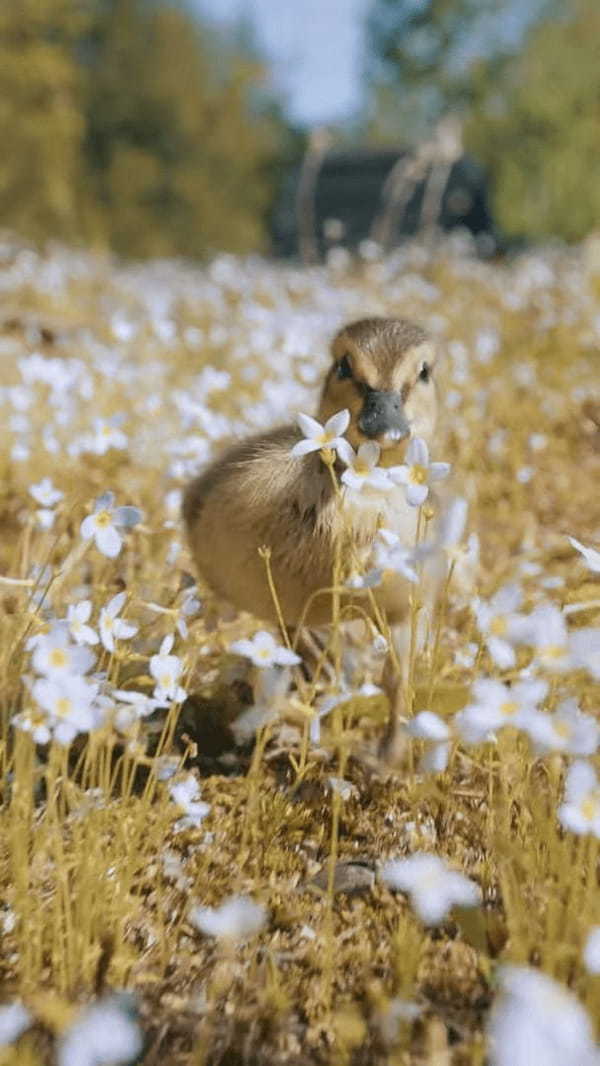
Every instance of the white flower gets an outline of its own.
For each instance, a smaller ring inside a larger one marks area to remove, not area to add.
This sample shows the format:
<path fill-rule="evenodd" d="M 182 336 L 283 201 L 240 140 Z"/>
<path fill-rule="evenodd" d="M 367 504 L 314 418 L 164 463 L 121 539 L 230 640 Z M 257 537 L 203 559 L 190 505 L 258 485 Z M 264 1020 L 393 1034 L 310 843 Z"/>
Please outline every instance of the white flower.
<path fill-rule="evenodd" d="M 475 642 L 470 642 L 463 648 L 457 649 L 454 654 L 454 662 L 457 667 L 468 670 L 473 667 L 477 656 L 478 646 Z"/>
<path fill-rule="evenodd" d="M 115 639 L 126 639 L 138 633 L 138 627 L 117 617 L 125 604 L 126 592 L 121 592 L 112 598 L 106 606 L 101 609 L 99 621 L 100 638 L 104 648 L 110 652 L 115 652 Z"/>
<path fill-rule="evenodd" d="M 110 558 L 114 558 L 119 554 L 122 544 L 122 539 L 116 527 L 131 528 L 141 520 L 142 514 L 139 509 L 131 506 L 126 506 L 114 508 L 114 493 L 106 492 L 95 500 L 93 513 L 85 518 L 81 523 L 80 532 L 84 540 L 94 539 L 96 546 L 100 552 Z"/>
<path fill-rule="evenodd" d="M 39 528 L 46 531 L 52 529 L 53 527 L 56 516 L 54 510 L 43 508 L 36 510 L 35 514 L 37 522 Z"/>
<path fill-rule="evenodd" d="M 569 635 L 569 649 L 573 666 L 585 669 L 590 673 L 595 680 L 600 681 L 600 627 L 583 627 L 572 631 Z"/>
<path fill-rule="evenodd" d="M 267 917 L 267 912 L 264 906 L 245 896 L 233 896 L 222 904 L 220 908 L 200 907 L 194 907 L 190 915 L 190 920 L 201 932 L 214 937 L 235 940 L 241 940 L 257 933 L 264 927 Z"/>
<path fill-rule="evenodd" d="M 143 1050 L 143 1037 L 131 1007 L 130 997 L 122 994 L 109 996 L 85 1008 L 59 1040 L 57 1052 L 57 1066 L 112 1066 L 116 1063 L 126 1064 L 135 1061 Z"/>
<path fill-rule="evenodd" d="M 485 640 L 488 651 L 495 663 L 504 670 L 515 665 L 516 658 L 512 643 L 520 639 L 523 616 L 516 612 L 522 601 L 522 590 L 516 585 L 505 585 L 488 602 L 477 600 L 473 607 L 478 627 Z"/>
<path fill-rule="evenodd" d="M 52 734 L 48 724 L 48 717 L 46 713 L 39 708 L 31 706 L 27 708 L 12 718 L 12 724 L 17 728 L 30 734 L 35 743 L 43 745 L 50 741 Z"/>
<path fill-rule="evenodd" d="M 300 657 L 289 649 L 277 643 L 269 632 L 261 630 L 257 632 L 251 640 L 244 639 L 233 642 L 229 649 L 234 653 L 249 658 L 256 667 L 270 667 L 274 665 L 288 666 L 297 665 L 301 661 Z"/>
<path fill-rule="evenodd" d="M 588 973 L 595 975 L 600 974 L 600 926 L 593 926 L 589 933 L 584 946 L 583 955 L 584 963 Z"/>
<path fill-rule="evenodd" d="M 186 698 L 186 692 L 179 684 L 179 679 L 183 669 L 183 664 L 179 657 L 169 654 L 172 648 L 174 639 L 172 635 L 168 635 L 163 639 L 158 654 L 153 656 L 150 660 L 150 672 L 156 683 L 154 693 L 155 699 L 179 702 Z"/>
<path fill-rule="evenodd" d="M 210 811 L 210 805 L 200 800 L 200 788 L 196 779 L 192 774 L 188 774 L 184 779 L 169 786 L 169 793 L 174 802 L 184 811 L 185 817 L 178 824 L 179 828 L 198 827 Z"/>
<path fill-rule="evenodd" d="M 535 713 L 528 720 L 526 730 L 539 752 L 544 753 L 551 751 L 560 751 L 570 755 L 587 756 L 594 754 L 600 742 L 600 726 L 594 717 L 582 713 L 574 699 L 567 699 L 561 703 L 553 714 Z"/>
<path fill-rule="evenodd" d="M 95 662 L 95 658 L 87 648 L 71 644 L 69 637 L 69 630 L 63 622 L 53 626 L 48 634 L 37 634 L 29 643 L 28 647 L 33 646 L 32 665 L 37 673 L 53 678 L 86 673 Z"/>
<path fill-rule="evenodd" d="M 31 688 L 32 695 L 38 704 L 47 714 L 47 724 L 55 739 L 62 744 L 69 744 L 78 733 L 91 731 L 98 723 L 98 713 L 93 703 L 98 691 L 98 684 L 77 675 L 70 675 L 57 679 L 41 678 L 35 681 Z"/>
<path fill-rule="evenodd" d="M 157 708 L 161 706 L 161 701 L 138 691 L 117 689 L 112 692 L 113 699 L 119 703 L 124 704 L 133 711 L 136 718 L 145 718 L 154 712 Z"/>
<path fill-rule="evenodd" d="M 295 457 L 302 456 L 314 451 L 329 449 L 337 452 L 343 460 L 350 455 L 350 444 L 342 437 L 349 425 L 350 413 L 345 408 L 328 419 L 324 426 L 312 417 L 302 413 L 297 414 L 297 424 L 305 437 L 291 449 L 291 455 Z"/>
<path fill-rule="evenodd" d="M 345 583 L 346 587 L 357 590 L 363 590 L 378 587 L 381 583 L 383 574 L 378 568 L 373 568 L 362 574 L 355 572 L 348 577 Z"/>
<path fill-rule="evenodd" d="M 457 714 L 454 719 L 455 728 L 467 743 L 479 743 L 487 739 L 492 732 L 505 726 L 511 726 L 527 730 L 539 703 L 544 699 L 547 693 L 547 684 L 542 680 L 522 680 L 510 686 L 494 679 L 479 679 L 472 685 L 472 694 L 474 701 Z"/>
<path fill-rule="evenodd" d="M 97 417 L 94 421 L 94 430 L 93 434 L 89 439 L 89 450 L 99 455 L 104 455 L 110 448 L 121 449 L 125 449 L 128 444 L 128 438 L 116 424 L 106 421 Z"/>
<path fill-rule="evenodd" d="M 397 534 L 390 530 L 383 528 L 378 531 L 375 543 L 374 560 L 378 572 L 390 572 L 398 574 L 415 583 L 418 579 L 418 575 L 416 570 L 417 554 L 414 549 L 405 547 L 401 542 Z"/>
<path fill-rule="evenodd" d="M 565 828 L 579 835 L 592 834 L 600 839 L 600 787 L 594 768 L 588 763 L 582 760 L 577 760 L 570 766 L 565 779 L 565 792 L 564 801 L 558 811 L 558 819 Z"/>
<path fill-rule="evenodd" d="M 367 441 L 359 446 L 357 453 L 348 445 L 348 453 L 342 456 L 348 468 L 341 474 L 341 481 L 354 495 L 370 491 L 384 491 L 390 488 L 392 483 L 386 471 L 377 465 L 380 455 L 380 447 L 375 441 Z"/>
<path fill-rule="evenodd" d="M 600 551 L 593 548 L 587 547 L 573 537 L 569 536 L 568 539 L 573 547 L 580 552 L 588 567 L 594 573 L 600 573 Z"/>
<path fill-rule="evenodd" d="M 520 639 L 534 648 L 534 662 L 539 666 L 551 672 L 564 672 L 572 667 L 569 643 L 569 636 L 565 619 L 561 610 L 553 604 L 541 604 L 523 620 Z"/>
<path fill-rule="evenodd" d="M 600 629 L 578 629 L 569 634 L 564 613 L 552 603 L 540 603 L 533 612 L 522 620 L 520 640 L 526 644 L 530 644 L 534 650 L 534 663 L 552 673 L 563 673 L 578 666 L 585 667 L 592 675 L 600 677 Z"/>
<path fill-rule="evenodd" d="M 454 497 L 441 516 L 438 542 L 439 546 L 450 553 L 454 553 L 463 540 L 468 514 L 468 501 L 463 497 Z"/>
<path fill-rule="evenodd" d="M 411 736 L 426 741 L 425 751 L 417 769 L 422 773 L 439 773 L 444 771 L 447 767 L 450 749 L 451 732 L 447 723 L 436 714 L 428 710 L 417 713 L 408 723 L 406 729 Z"/>
<path fill-rule="evenodd" d="M 33 1019 L 30 1013 L 24 1005 L 18 1000 L 12 1003 L 0 1006 L 0 1048 L 6 1047 L 16 1041 L 21 1035 L 32 1024 Z"/>
<path fill-rule="evenodd" d="M 404 485 L 407 502 L 412 506 L 421 506 L 428 497 L 430 483 L 445 479 L 450 473 L 450 464 L 443 462 L 430 463 L 428 447 L 425 441 L 418 437 L 412 437 L 409 443 L 406 454 L 406 464 L 395 466 L 388 469 L 388 476 L 397 484 Z"/>
<path fill-rule="evenodd" d="M 505 966 L 500 969 L 501 993 L 491 1013 L 487 1028 L 490 1059 L 490 1066 L 587 1066 L 598 1066 L 599 1059 L 593 1036 L 591 1023 L 584 1009 L 571 992 L 543 974 L 527 967 Z"/>
<path fill-rule="evenodd" d="M 86 624 L 90 617 L 92 609 L 91 601 L 85 600 L 77 604 L 73 604 L 68 607 L 67 616 L 67 621 L 70 634 L 77 644 L 84 644 L 95 645 L 100 641 L 96 631 Z"/>
<path fill-rule="evenodd" d="M 422 852 L 418 852 L 404 859 L 390 861 L 384 865 L 381 877 L 391 889 L 403 891 L 409 895 L 413 907 L 423 922 L 427 924 L 436 924 L 442 921 L 454 905 L 469 907 L 477 905 L 481 899 L 480 887 L 464 875 L 449 868 L 444 860 L 437 856 Z"/>
<path fill-rule="evenodd" d="M 52 480 L 48 477 L 44 477 L 39 483 L 31 485 L 29 489 L 30 495 L 44 508 L 51 508 L 64 497 L 64 493 L 54 487 Z"/>

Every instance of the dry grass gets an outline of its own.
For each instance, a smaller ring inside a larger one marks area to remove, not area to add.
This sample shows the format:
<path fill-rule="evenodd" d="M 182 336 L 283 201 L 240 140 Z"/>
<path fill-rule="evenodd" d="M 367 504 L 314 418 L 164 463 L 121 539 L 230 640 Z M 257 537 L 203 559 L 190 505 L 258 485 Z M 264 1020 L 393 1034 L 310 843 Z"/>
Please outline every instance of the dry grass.
<path fill-rule="evenodd" d="M 185 662 L 185 687 L 197 697 L 174 741 L 176 708 L 135 725 L 127 736 L 107 725 L 65 747 L 36 748 L 28 735 L 9 726 L 14 715 L 33 705 L 22 676 L 31 674 L 27 639 L 84 597 L 93 600 L 92 625 L 111 595 L 127 592 L 126 616 L 140 631 L 97 657 L 108 686 L 152 691 L 147 661 L 174 627 L 190 570 L 171 493 L 227 437 L 310 406 L 326 358 L 326 340 L 340 321 L 366 312 L 404 314 L 433 328 L 445 353 L 446 439 L 437 456 L 453 462 L 455 488 L 470 500 L 469 528 L 481 538 L 475 591 L 485 598 L 510 579 L 522 582 L 527 603 L 598 603 L 600 588 L 566 539 L 567 532 L 592 545 L 600 540 L 599 278 L 585 253 L 543 253 L 506 266 L 478 264 L 462 249 L 446 245 L 431 256 L 417 247 L 385 263 L 365 262 L 309 271 L 223 259 L 205 273 L 165 263 L 129 271 L 57 250 L 42 257 L 7 241 L 0 259 L 3 477 L 0 501 L 0 679 L 3 718 L 0 865 L 4 923 L 0 999 L 24 998 L 37 1023 L 3 1061 L 30 1066 L 48 1061 L 51 1034 L 63 1031 L 78 1005 L 105 988 L 129 988 L 138 996 L 148 1064 L 328 1063 L 475 1066 L 485 1061 L 484 1027 L 498 961 L 530 962 L 572 986 L 599 1022 L 600 989 L 582 967 L 581 948 L 590 926 L 599 922 L 595 839 L 562 832 L 556 818 L 566 761 L 561 755 L 535 758 L 525 737 L 507 730 L 495 746 L 455 747 L 447 772 L 423 777 L 407 766 L 394 773 L 374 759 L 381 704 L 349 705 L 302 761 L 302 711 L 292 691 L 277 722 L 262 738 L 259 758 L 231 745 L 227 729 L 248 696 L 243 685 L 231 683 L 230 641 L 256 631 L 256 621 L 219 616 L 208 600 L 173 649 Z M 377 872 L 383 860 L 420 849 L 443 855 L 481 885 L 485 904 L 429 930 L 421 925 L 402 894 L 392 894 L 378 879 L 360 894 L 320 891 L 310 882 L 327 864 L 333 848 L 338 858 Z M 458 665 L 455 656 L 478 638 L 468 594 L 451 584 L 436 655 L 429 649 L 416 663 L 414 711 L 429 707 L 446 717 L 466 704 L 475 676 L 503 676 L 480 646 L 471 666 Z M 188 920 L 192 904 L 216 905 L 232 893 L 246 893 L 268 906 L 268 923 L 258 935 L 234 947 L 201 935 Z M 79 528 L 95 497 L 107 489 L 145 513 L 114 561 L 80 540 Z M 161 751 L 196 769 L 210 813 L 198 828 L 176 829 L 179 812 L 157 772 Z M 34 351 L 72 367 L 73 382 L 54 398 L 44 384 L 22 385 L 21 359 Z M 91 428 L 92 419 L 123 413 L 127 447 L 97 454 L 71 447 Z M 597 714 L 599 686 L 581 671 L 553 678 L 549 706 L 572 694 L 586 713 Z M 63 493 L 52 530 L 39 529 L 29 487 L 48 474 Z M 208 364 L 231 374 L 225 388 L 206 395 L 193 381 Z M 423 1009 L 416 1023 L 393 1022 L 398 999 L 415 1001 Z M 356 789 L 347 801 L 330 791 L 328 778 L 341 773 Z M 572 613 L 571 625 L 598 623 L 598 606 Z M 369 657 L 354 652 L 358 681 L 371 680 Z M 499 342 L 496 354 L 485 359 L 484 329 Z"/>

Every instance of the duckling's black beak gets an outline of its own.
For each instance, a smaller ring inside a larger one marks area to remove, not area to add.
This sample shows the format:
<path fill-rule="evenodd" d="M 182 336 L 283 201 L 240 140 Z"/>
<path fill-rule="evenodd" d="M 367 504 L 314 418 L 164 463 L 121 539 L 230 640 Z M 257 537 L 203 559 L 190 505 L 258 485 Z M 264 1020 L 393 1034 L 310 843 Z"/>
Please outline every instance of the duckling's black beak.
<path fill-rule="evenodd" d="M 389 441 L 400 441 L 409 435 L 410 429 L 401 398 L 397 392 L 391 391 L 380 391 L 369 389 L 365 397 L 363 407 L 358 420 L 358 427 L 365 436 L 371 439 L 385 436 Z"/>

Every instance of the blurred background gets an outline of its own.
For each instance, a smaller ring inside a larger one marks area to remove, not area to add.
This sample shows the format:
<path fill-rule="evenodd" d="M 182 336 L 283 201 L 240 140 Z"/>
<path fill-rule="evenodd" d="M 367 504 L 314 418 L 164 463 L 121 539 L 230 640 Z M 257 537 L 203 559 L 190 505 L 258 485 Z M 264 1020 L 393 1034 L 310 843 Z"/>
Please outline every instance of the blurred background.
<path fill-rule="evenodd" d="M 0 21 L 0 226 L 39 243 L 53 239 L 135 257 L 181 255 L 197 259 L 222 250 L 318 259 L 331 247 L 372 241 L 389 249 L 410 233 L 458 229 L 470 231 L 481 254 L 492 255 L 534 240 L 577 241 L 597 226 L 600 213 L 600 4 L 593 0 L 288 0 L 3 0 Z"/>

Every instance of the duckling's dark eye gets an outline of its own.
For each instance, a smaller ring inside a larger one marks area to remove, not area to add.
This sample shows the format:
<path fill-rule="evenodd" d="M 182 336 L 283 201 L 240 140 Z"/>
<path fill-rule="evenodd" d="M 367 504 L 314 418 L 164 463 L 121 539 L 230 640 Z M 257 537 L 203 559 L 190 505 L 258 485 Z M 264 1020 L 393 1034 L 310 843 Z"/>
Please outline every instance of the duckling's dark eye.
<path fill-rule="evenodd" d="M 338 379 L 346 379 L 352 377 L 352 369 L 347 355 L 345 355 L 337 366 L 337 375 Z"/>
<path fill-rule="evenodd" d="M 426 362 L 424 362 L 418 376 L 419 380 L 424 382 L 428 382 L 430 378 L 430 373 L 431 373 L 429 364 Z"/>

